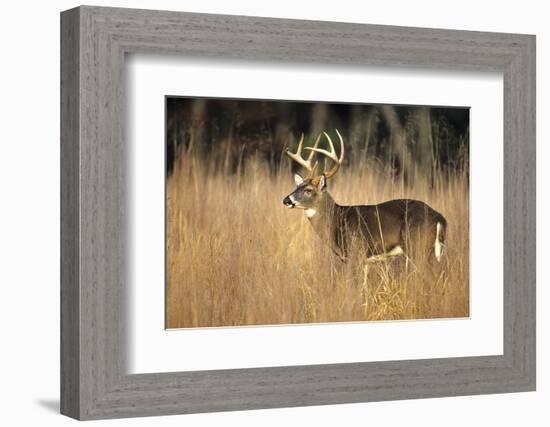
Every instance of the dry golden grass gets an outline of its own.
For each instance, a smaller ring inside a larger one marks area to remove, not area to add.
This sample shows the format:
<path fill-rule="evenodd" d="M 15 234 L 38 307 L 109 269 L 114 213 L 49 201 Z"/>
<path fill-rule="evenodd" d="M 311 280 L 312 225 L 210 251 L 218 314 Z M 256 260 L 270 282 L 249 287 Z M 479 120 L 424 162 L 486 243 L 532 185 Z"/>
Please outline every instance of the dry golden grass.
<path fill-rule="evenodd" d="M 302 211 L 285 209 L 281 199 L 294 188 L 290 171 L 287 166 L 275 175 L 269 173 L 265 163 L 251 159 L 238 174 L 215 173 L 213 166 L 184 155 L 180 159 L 167 183 L 167 328 L 173 328 L 404 319 L 467 317 L 469 313 L 469 191 L 466 176 L 439 177 L 435 190 L 430 190 L 427 185 L 418 184 L 406 191 L 401 182 L 392 180 L 373 165 L 351 168 L 344 167 L 329 184 L 329 191 L 339 204 L 372 204 L 395 198 L 410 197 L 425 201 L 445 216 L 448 222 L 447 247 L 441 264 L 435 266 L 427 260 L 415 262 L 414 266 L 400 258 L 386 263 L 367 264 L 358 262 L 342 263 L 315 234 Z"/>

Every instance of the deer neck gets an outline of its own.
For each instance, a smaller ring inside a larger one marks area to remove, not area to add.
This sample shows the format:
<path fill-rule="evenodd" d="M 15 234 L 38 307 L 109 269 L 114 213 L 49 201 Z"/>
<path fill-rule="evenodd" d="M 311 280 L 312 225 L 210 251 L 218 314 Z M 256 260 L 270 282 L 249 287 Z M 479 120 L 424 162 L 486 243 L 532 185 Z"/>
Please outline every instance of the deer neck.
<path fill-rule="evenodd" d="M 344 261 L 345 257 L 337 241 L 335 232 L 336 228 L 337 217 L 340 207 L 327 192 L 322 203 L 319 204 L 314 212 L 305 212 L 306 216 L 310 222 L 317 236 L 323 241 Z"/>
<path fill-rule="evenodd" d="M 326 192 L 322 200 L 313 208 L 307 209 L 304 212 L 314 229 L 321 237 L 329 237 L 333 222 L 332 219 L 337 206 L 337 204 L 328 192 Z"/>

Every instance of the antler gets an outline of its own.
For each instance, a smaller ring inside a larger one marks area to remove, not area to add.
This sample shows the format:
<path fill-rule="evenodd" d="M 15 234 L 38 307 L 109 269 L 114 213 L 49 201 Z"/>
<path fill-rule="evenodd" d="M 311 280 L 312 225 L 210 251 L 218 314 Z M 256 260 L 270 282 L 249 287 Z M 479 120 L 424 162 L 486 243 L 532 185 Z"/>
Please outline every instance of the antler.
<path fill-rule="evenodd" d="M 334 145 L 329 135 L 325 132 L 323 132 L 328 141 L 330 148 L 330 152 L 323 149 L 317 148 L 317 144 L 313 147 L 307 147 L 304 149 L 312 151 L 309 158 L 310 160 L 314 152 L 317 152 L 324 155 L 336 163 L 333 168 L 327 172 L 324 172 L 324 174 L 327 179 L 333 176 L 337 172 L 341 165 L 344 159 L 345 152 L 343 139 L 341 135 L 336 128 L 336 132 L 340 141 L 341 149 L 340 157 L 338 159 Z"/>
<path fill-rule="evenodd" d="M 301 154 L 302 150 L 302 147 L 304 139 L 304 134 L 302 134 L 299 143 L 296 153 L 292 153 L 287 150 L 286 153 L 288 157 L 289 157 L 307 170 L 309 174 L 309 177 L 313 177 L 315 169 L 317 165 L 317 161 L 313 166 L 311 162 L 312 161 L 314 154 L 313 150 L 308 157 L 307 160 L 303 158 Z M 316 150 L 320 141 L 321 133 L 317 138 L 313 147 Z M 308 147 L 307 149 L 312 149 Z"/>

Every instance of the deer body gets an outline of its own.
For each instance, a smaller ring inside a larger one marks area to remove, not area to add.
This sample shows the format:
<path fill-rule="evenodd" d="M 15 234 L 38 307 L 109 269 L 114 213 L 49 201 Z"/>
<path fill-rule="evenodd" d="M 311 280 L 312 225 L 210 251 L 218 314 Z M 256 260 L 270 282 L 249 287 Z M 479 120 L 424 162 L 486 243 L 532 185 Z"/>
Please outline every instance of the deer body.
<path fill-rule="evenodd" d="M 338 164 L 334 169 L 317 176 L 313 174 L 315 167 L 311 165 L 312 155 L 306 160 L 298 156 L 303 139 L 300 143 L 297 154 L 286 153 L 311 172 L 311 176 L 305 179 L 296 173 L 294 177 L 297 188 L 282 201 L 289 208 L 303 209 L 317 235 L 345 262 L 352 250 L 358 250 L 370 260 L 382 260 L 388 257 L 405 254 L 410 255 L 414 246 L 420 245 L 421 250 L 432 253 L 439 262 L 444 248 L 447 223 L 444 217 L 425 203 L 421 201 L 409 199 L 399 199 L 387 201 L 376 205 L 362 205 L 346 206 L 337 204 L 327 190 L 327 179 L 335 173 L 343 159 L 343 142 L 339 133 L 342 149 L 340 158 L 336 157 L 333 144 L 326 133 L 332 152 L 318 149 L 319 137 L 313 148 L 308 148 L 313 152 L 319 152 L 328 156 Z"/>

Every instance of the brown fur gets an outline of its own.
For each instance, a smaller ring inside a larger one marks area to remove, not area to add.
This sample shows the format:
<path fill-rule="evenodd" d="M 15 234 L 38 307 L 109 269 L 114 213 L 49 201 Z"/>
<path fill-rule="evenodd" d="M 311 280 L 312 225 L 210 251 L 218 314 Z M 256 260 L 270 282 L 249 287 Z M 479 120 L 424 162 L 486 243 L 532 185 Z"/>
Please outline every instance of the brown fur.
<path fill-rule="evenodd" d="M 427 253 L 433 253 L 437 223 L 442 224 L 439 239 L 442 244 L 445 240 L 446 218 L 422 201 L 407 199 L 395 199 L 375 205 L 366 205 L 346 206 L 338 205 L 326 190 L 326 179 L 323 175 L 303 181 L 283 202 L 287 206 L 313 210 L 317 212 L 309 219 L 315 231 L 344 262 L 348 258 L 352 249 L 356 249 L 368 257 L 387 254 L 398 246 L 411 258 L 416 247 Z"/>

